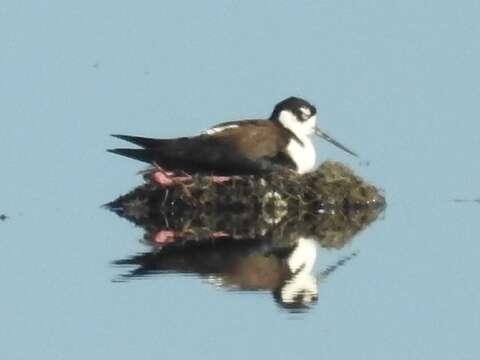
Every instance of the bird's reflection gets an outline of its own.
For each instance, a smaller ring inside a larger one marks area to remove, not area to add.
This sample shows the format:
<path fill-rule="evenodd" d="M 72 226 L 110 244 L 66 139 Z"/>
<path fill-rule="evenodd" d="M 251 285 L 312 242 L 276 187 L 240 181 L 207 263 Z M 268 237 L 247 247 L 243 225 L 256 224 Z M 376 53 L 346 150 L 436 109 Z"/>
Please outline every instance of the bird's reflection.
<path fill-rule="evenodd" d="M 333 163 L 324 163 L 318 172 L 297 179 L 292 183 L 290 178 L 278 180 L 278 176 L 267 181 L 243 179 L 227 184 L 218 185 L 200 179 L 192 184 L 173 188 L 162 188 L 150 183 L 146 183 L 107 205 L 110 209 L 143 229 L 143 240 L 149 247 L 149 252 L 114 261 L 115 265 L 127 267 L 126 273 L 120 274 L 118 280 L 123 281 L 130 279 L 168 273 L 183 273 L 194 274 L 221 288 L 243 291 L 270 291 L 278 305 L 291 311 L 301 311 L 309 308 L 317 301 L 320 282 L 353 257 L 356 253 L 343 257 L 322 269 L 315 261 L 329 249 L 342 249 L 360 231 L 375 220 L 383 210 L 385 203 L 383 195 L 374 187 L 364 182 L 341 164 Z"/>
<path fill-rule="evenodd" d="M 156 273 L 178 272 L 183 273 L 194 273 L 205 278 L 212 285 L 232 290 L 247 291 L 271 291 L 278 303 L 287 308 L 304 308 L 314 303 L 317 299 L 317 278 L 312 271 L 315 263 L 317 252 L 314 240 L 301 238 L 291 248 L 273 249 L 272 245 L 265 241 L 251 240 L 235 241 L 231 243 L 224 241 L 217 244 L 199 244 L 185 248 L 177 247 L 167 247 L 158 252 L 151 252 L 114 262 L 118 265 L 137 265 L 136 269 L 123 276 L 123 278 L 138 277 Z"/>
<path fill-rule="evenodd" d="M 182 230 L 165 229 L 165 218 L 158 224 L 145 221 L 142 226 L 145 230 L 144 240 L 150 247 L 151 251 L 115 261 L 114 264 L 134 268 L 119 276 L 118 280 L 125 281 L 129 279 L 169 273 L 185 273 L 194 274 L 205 279 L 212 285 L 230 290 L 247 291 L 270 291 L 278 305 L 290 311 L 305 311 L 317 302 L 319 283 L 356 254 L 344 257 L 320 270 L 320 274 L 315 272 L 315 264 L 319 253 L 325 252 L 329 249 L 339 249 L 351 241 L 354 235 L 377 217 L 381 209 L 362 209 L 349 214 L 329 213 L 318 214 L 314 217 L 308 217 L 302 222 L 285 221 L 265 229 L 254 237 L 250 236 L 254 231 L 248 227 L 242 232 L 238 225 L 235 229 L 235 236 L 229 236 L 227 228 L 216 229 L 208 234 L 205 229 L 185 229 L 192 224 L 187 222 Z M 197 232 L 203 233 L 205 237 L 199 238 Z"/>

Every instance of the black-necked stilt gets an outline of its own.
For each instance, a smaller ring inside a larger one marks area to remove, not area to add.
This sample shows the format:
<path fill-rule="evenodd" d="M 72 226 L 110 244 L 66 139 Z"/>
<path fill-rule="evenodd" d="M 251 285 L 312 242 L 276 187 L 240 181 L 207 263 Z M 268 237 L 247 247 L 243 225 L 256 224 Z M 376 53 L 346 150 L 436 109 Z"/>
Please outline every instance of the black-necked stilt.
<path fill-rule="evenodd" d="M 305 100 L 295 97 L 289 97 L 276 105 L 269 119 L 259 120 L 245 120 L 221 123 L 196 136 L 170 139 L 160 139 L 123 135 L 112 135 L 140 146 L 140 149 L 110 149 L 111 152 L 146 162 L 155 164 L 174 173 L 182 172 L 190 174 L 228 175 L 262 174 L 287 168 L 301 174 L 308 172 L 314 169 L 316 157 L 315 149 L 311 139 L 312 135 L 316 134 L 345 151 L 355 156 L 356 154 L 330 137 L 316 126 L 316 108 Z"/>

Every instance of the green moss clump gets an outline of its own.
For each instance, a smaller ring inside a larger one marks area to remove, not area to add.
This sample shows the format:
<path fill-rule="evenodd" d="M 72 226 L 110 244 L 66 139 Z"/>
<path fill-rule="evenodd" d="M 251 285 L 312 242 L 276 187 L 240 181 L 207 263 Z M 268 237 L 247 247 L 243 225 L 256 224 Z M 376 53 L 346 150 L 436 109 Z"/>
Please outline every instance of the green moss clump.
<path fill-rule="evenodd" d="M 195 241 L 210 238 L 215 234 L 227 234 L 232 239 L 261 238 L 278 239 L 282 242 L 296 241 L 299 236 L 312 236 L 320 240 L 322 246 L 337 248 L 343 246 L 357 232 L 375 219 L 385 206 L 385 200 L 380 191 L 357 176 L 347 167 L 341 163 L 328 161 L 322 164 L 316 171 L 301 176 L 292 172 L 273 173 L 266 176 L 237 176 L 226 182 L 216 183 L 208 176 L 195 176 L 187 182 L 166 188 L 152 182 L 150 176 L 145 177 L 147 182 L 107 205 L 111 209 L 145 229 L 145 241 L 151 242 L 157 232 L 163 229 L 170 229 L 187 241 Z"/>

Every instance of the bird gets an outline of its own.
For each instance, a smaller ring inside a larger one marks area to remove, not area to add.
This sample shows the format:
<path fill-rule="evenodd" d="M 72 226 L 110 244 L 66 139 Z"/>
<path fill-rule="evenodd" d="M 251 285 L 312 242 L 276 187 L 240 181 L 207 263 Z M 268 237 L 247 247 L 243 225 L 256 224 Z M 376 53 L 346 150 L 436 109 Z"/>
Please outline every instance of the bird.
<path fill-rule="evenodd" d="M 311 138 L 315 134 L 352 155 L 358 155 L 339 143 L 316 126 L 317 111 L 314 105 L 301 98 L 292 96 L 277 103 L 268 119 L 243 120 L 220 123 L 195 136 L 163 139 L 114 134 L 112 136 L 140 146 L 140 148 L 123 148 L 109 149 L 110 152 L 159 166 L 160 168 L 168 170 L 169 174 L 174 173 L 227 176 L 244 175 L 260 175 L 288 169 L 298 174 L 303 174 L 311 171 L 315 168 L 316 152 Z"/>
<path fill-rule="evenodd" d="M 245 238 L 240 241 L 234 241 L 228 236 L 215 242 L 207 241 L 188 242 L 181 246 L 173 240 L 168 244 L 161 244 L 163 251 L 158 251 L 159 244 L 155 242 L 159 234 L 149 234 L 152 238 L 152 251 L 115 261 L 115 265 L 132 265 L 137 266 L 129 272 L 119 277 L 119 281 L 147 276 L 154 274 L 171 273 L 190 273 L 206 278 L 208 284 L 221 288 L 245 291 L 270 291 L 275 302 L 281 307 L 287 310 L 307 310 L 317 302 L 320 282 L 323 278 L 318 276 L 314 273 L 317 256 L 317 245 L 318 239 L 314 238 L 298 236 L 292 238 L 291 243 L 281 245 L 277 242 L 263 238 Z M 331 272 L 335 270 L 334 266 L 330 266 Z M 167 231 L 161 229 L 159 233 Z"/>

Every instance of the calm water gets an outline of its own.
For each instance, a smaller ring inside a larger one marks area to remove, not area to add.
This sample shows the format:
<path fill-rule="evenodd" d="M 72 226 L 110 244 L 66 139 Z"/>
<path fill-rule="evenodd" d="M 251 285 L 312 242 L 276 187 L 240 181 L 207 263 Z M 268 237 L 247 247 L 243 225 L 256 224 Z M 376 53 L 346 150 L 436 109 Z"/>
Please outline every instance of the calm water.
<path fill-rule="evenodd" d="M 0 358 L 5 359 L 163 358 L 214 357 L 338 358 L 381 359 L 476 359 L 479 355 L 477 335 L 480 331 L 478 271 L 480 203 L 452 201 L 479 199 L 480 163 L 475 159 L 480 150 L 479 97 L 480 26 L 478 22 L 479 4 L 471 0 L 459 4 L 358 2 L 230 3 L 205 6 L 195 2 L 126 4 L 87 2 L 73 5 L 55 0 L 44 6 L 34 2 L 5 1 L 0 8 L 0 100 L 0 154 L 1 172 L 0 213 L 8 217 L 0 222 Z M 115 266 L 112 262 L 148 251 L 142 230 L 100 206 L 139 184 L 141 164 L 104 152 L 120 143 L 107 134 L 120 133 L 169 137 L 196 133 L 217 122 L 246 117 L 267 116 L 276 102 L 289 95 L 301 95 L 317 105 L 322 126 L 371 164 L 366 167 L 327 144 L 318 141 L 318 154 L 344 162 L 362 177 L 385 190 L 388 207 L 383 215 L 340 250 L 317 249 L 314 273 L 318 274 L 345 258 L 356 255 L 318 284 L 318 300 L 307 312 L 291 313 L 278 306 L 271 291 L 228 291 L 216 285 L 214 277 L 198 276 L 199 272 L 159 274 L 118 282 L 135 266 Z"/>

